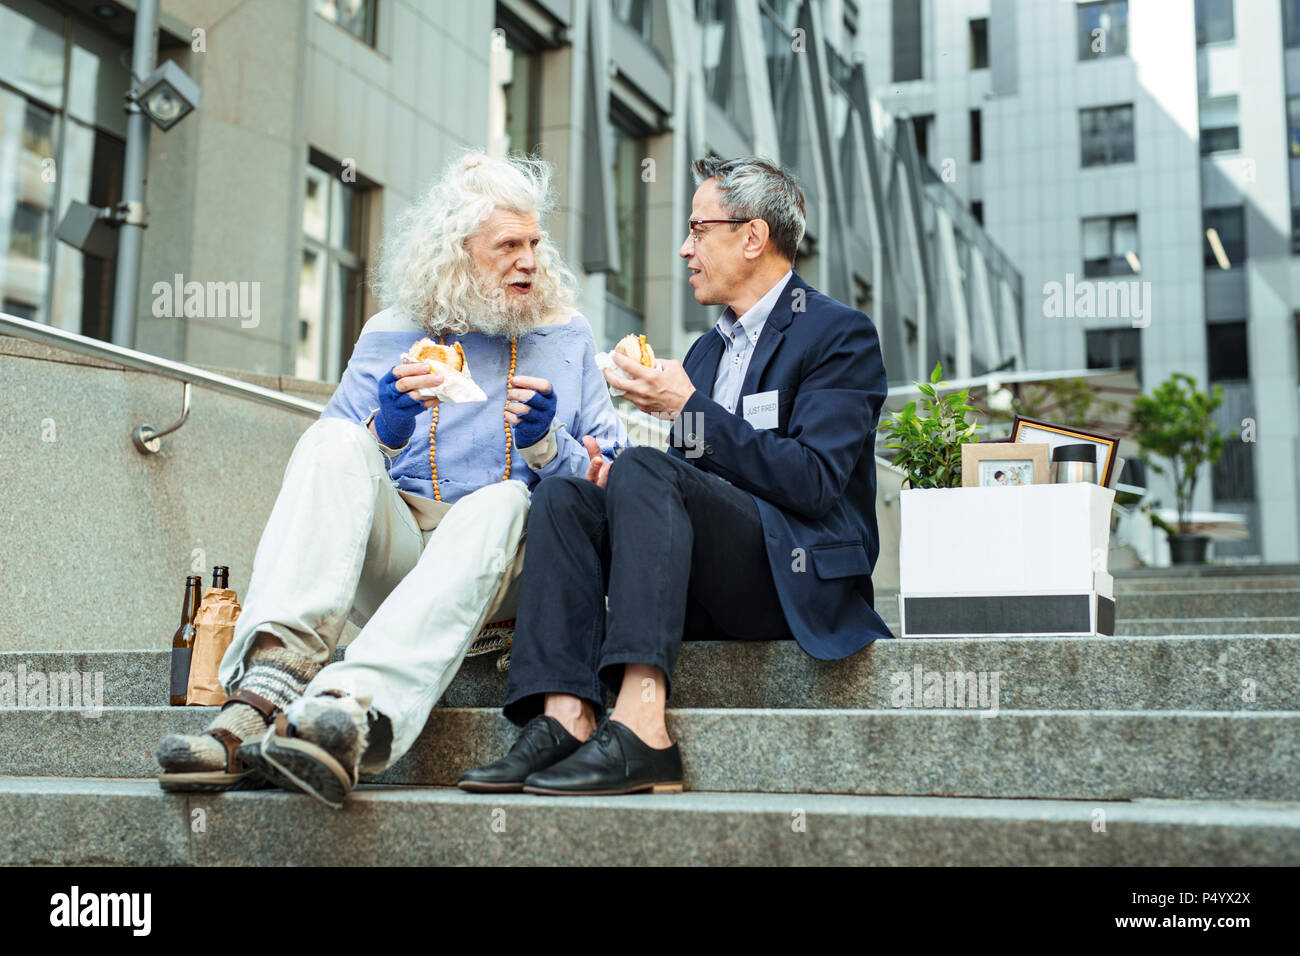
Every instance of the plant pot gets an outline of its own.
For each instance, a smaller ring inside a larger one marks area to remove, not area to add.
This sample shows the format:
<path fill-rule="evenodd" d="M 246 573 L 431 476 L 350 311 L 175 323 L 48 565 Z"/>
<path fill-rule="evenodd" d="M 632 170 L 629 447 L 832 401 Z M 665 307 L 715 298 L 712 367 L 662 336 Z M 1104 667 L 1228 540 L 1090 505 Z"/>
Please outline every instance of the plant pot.
<path fill-rule="evenodd" d="M 1206 560 L 1206 553 L 1209 540 L 1208 535 L 1183 534 L 1169 534 L 1168 539 L 1172 565 L 1187 565 L 1204 564 Z"/>

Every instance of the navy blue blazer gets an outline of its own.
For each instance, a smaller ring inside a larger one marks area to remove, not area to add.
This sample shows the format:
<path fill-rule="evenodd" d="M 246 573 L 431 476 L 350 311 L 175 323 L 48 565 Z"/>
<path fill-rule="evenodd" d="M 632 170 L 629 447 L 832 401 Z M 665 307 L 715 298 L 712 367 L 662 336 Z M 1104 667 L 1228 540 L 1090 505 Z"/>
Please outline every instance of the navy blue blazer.
<path fill-rule="evenodd" d="M 872 572 L 880 550 L 875 508 L 876 490 L 875 433 L 888 386 L 876 328 L 868 316 L 814 290 L 796 273 L 791 277 L 765 323 L 744 378 L 741 396 L 776 391 L 778 427 L 758 430 L 743 418 L 743 396 L 734 414 L 709 397 L 724 348 L 722 338 L 713 330 L 697 339 L 682 362 L 696 388 L 671 432 L 669 453 L 720 476 L 754 496 L 763 523 L 769 564 L 787 623 L 802 649 L 817 659 L 845 658 L 878 638 L 893 636 L 873 607 Z"/>

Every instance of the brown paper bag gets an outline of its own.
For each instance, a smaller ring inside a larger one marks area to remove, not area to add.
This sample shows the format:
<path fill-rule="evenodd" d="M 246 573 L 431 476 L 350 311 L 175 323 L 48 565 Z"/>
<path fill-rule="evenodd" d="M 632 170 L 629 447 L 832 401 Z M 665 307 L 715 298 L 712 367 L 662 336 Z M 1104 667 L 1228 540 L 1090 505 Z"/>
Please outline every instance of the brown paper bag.
<path fill-rule="evenodd" d="M 187 692 L 187 705 L 223 705 L 227 699 L 218 681 L 219 665 L 233 638 L 234 625 L 241 611 L 234 589 L 220 589 L 209 587 L 205 592 L 195 619 L 196 632 Z"/>

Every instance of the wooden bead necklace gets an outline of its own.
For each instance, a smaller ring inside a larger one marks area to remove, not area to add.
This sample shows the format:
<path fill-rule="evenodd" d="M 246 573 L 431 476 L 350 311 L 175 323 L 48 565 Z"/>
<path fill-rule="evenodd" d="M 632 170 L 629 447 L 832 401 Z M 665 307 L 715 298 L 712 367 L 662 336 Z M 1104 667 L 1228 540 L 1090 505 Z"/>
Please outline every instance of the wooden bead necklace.
<path fill-rule="evenodd" d="M 509 401 L 508 390 L 512 387 L 513 377 L 516 371 L 517 355 L 517 338 L 512 338 L 510 345 L 510 365 L 507 377 L 507 389 L 506 406 L 502 413 L 505 424 L 505 456 L 506 460 L 505 471 L 502 481 L 509 480 L 511 473 L 511 456 L 513 444 L 513 435 L 511 426 L 507 418 Z M 435 405 L 432 410 L 431 422 L 429 434 L 429 459 L 434 500 L 442 501 L 436 468 L 436 450 L 435 433 L 439 418 L 439 406 Z M 464 354 L 457 342 L 456 347 L 461 353 L 464 363 Z M 444 344 L 444 336 L 439 336 L 439 345 Z"/>

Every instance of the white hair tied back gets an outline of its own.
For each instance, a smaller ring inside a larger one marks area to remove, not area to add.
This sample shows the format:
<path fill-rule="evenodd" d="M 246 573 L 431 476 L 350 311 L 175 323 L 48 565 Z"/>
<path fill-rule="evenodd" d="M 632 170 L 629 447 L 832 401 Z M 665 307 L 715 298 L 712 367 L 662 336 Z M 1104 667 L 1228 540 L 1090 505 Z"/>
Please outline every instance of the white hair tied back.
<path fill-rule="evenodd" d="M 383 243 L 374 287 L 383 305 L 399 309 L 429 331 L 464 335 L 482 308 L 483 302 L 472 260 L 465 244 L 497 208 L 537 217 L 540 223 L 553 206 L 550 165 L 539 159 L 517 156 L 501 159 L 472 151 L 454 159 L 424 196 L 400 215 Z M 537 266 L 532 293 L 546 312 L 561 308 L 571 308 L 576 298 L 576 278 L 564 263 L 544 229 L 535 252 Z"/>

